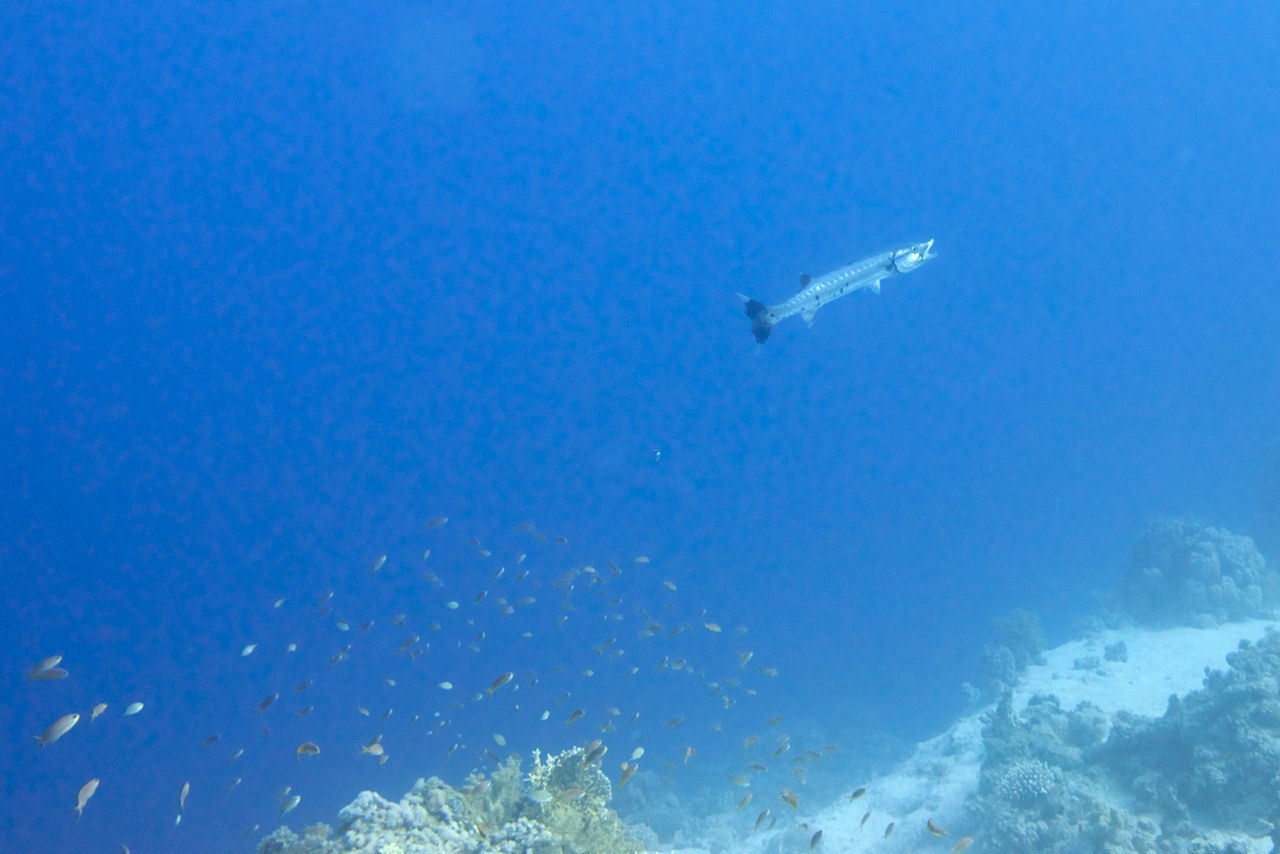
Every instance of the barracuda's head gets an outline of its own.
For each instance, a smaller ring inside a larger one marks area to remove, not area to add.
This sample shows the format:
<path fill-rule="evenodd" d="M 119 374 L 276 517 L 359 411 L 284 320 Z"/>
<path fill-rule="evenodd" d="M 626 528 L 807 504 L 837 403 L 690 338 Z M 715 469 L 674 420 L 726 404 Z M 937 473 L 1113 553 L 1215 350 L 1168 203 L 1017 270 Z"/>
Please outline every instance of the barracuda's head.
<path fill-rule="evenodd" d="M 900 273 L 910 272 L 920 266 L 927 261 L 936 257 L 936 253 L 932 253 L 933 239 L 923 243 L 917 244 L 905 249 L 895 252 L 892 261 L 894 268 Z"/>

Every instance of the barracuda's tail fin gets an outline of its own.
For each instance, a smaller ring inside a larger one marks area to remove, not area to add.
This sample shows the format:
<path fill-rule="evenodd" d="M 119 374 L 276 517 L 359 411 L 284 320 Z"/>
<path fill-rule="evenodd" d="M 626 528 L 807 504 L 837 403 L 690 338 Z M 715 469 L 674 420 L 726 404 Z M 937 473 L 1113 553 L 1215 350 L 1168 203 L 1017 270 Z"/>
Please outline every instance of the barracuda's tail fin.
<path fill-rule="evenodd" d="M 757 342 L 763 344 L 769 337 L 773 324 L 769 317 L 769 311 L 768 306 L 743 294 L 737 296 L 745 303 L 745 313 L 752 321 L 752 332 Z"/>

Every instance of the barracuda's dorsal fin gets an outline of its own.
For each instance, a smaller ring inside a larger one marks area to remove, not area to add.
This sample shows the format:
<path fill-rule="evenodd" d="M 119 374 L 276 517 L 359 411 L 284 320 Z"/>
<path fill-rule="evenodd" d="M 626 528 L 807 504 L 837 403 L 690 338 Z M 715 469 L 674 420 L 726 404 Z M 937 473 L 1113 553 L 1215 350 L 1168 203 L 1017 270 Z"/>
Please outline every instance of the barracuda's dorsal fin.
<path fill-rule="evenodd" d="M 807 287 L 810 283 L 811 279 L 810 275 L 806 273 L 800 275 L 799 280 L 800 289 Z"/>

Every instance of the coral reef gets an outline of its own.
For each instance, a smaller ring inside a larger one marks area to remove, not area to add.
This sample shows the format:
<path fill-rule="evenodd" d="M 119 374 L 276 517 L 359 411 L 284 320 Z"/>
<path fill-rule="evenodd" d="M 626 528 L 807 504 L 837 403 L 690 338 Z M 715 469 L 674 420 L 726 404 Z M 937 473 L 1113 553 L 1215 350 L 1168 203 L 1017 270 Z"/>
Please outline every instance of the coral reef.
<path fill-rule="evenodd" d="M 983 732 L 985 754 L 979 788 L 968 804 L 990 849 L 1022 854 L 1072 854 L 1085 851 L 1175 854 L 1233 854 L 1250 850 L 1250 839 L 1270 836 L 1280 851 L 1280 634 L 1272 631 L 1255 644 L 1244 643 L 1228 657 L 1228 671 L 1207 671 L 1202 688 L 1181 698 L 1171 696 L 1166 713 L 1158 719 L 1120 712 L 1111 719 L 1087 702 L 1065 712 L 1054 697 L 1033 697 L 1019 716 L 1008 694 L 988 716 Z"/>
<path fill-rule="evenodd" d="M 1021 673 L 1028 665 L 1041 662 L 1045 643 L 1045 637 L 1038 618 L 1034 613 L 1019 609 L 992 622 L 992 629 L 995 639 L 983 648 L 980 662 L 984 678 L 984 689 L 994 696 L 1015 685 Z"/>
<path fill-rule="evenodd" d="M 1151 520 L 1135 547 L 1130 563 L 1110 605 L 1137 622 L 1154 625 L 1183 624 L 1205 626 L 1250 618 L 1269 617 L 1280 601 L 1280 576 L 1268 569 L 1262 556 L 1250 538 L 1201 524 L 1189 518 Z"/>
<path fill-rule="evenodd" d="M 1280 634 L 1272 631 L 1252 646 L 1244 641 L 1239 649 L 1228 656 L 1228 671 L 1207 671 L 1204 687 L 1181 698 L 1171 697 L 1166 713 L 1157 720 L 1129 714 L 1117 715 L 1102 757 L 1142 806 L 1186 816 L 1214 825 L 1250 832 L 1263 823 L 1280 826 Z"/>
<path fill-rule="evenodd" d="M 489 777 L 473 772 L 458 791 L 436 778 L 421 780 L 396 804 L 366 790 L 340 811 L 333 831 L 323 824 L 308 828 L 300 835 L 283 826 L 259 843 L 258 854 L 481 854 L 636 854 L 640 849 L 627 828 L 607 806 L 612 790 L 595 757 L 581 746 L 544 759 L 537 751 L 527 780 L 522 779 L 518 757 L 510 757 Z"/>
<path fill-rule="evenodd" d="M 1064 712 L 1055 697 L 1033 697 L 1021 717 L 1014 714 L 1010 697 L 1006 696 L 992 713 L 983 731 L 985 754 L 978 793 L 969 800 L 968 808 L 981 824 L 980 832 L 990 850 L 1013 852 L 1114 852 L 1155 850 L 1142 845 L 1158 831 L 1150 820 L 1132 817 L 1109 802 L 1105 782 L 1098 770 L 1087 763 L 1087 752 L 1096 746 L 1105 731 L 1105 716 L 1095 707 L 1085 702 L 1071 712 Z"/>

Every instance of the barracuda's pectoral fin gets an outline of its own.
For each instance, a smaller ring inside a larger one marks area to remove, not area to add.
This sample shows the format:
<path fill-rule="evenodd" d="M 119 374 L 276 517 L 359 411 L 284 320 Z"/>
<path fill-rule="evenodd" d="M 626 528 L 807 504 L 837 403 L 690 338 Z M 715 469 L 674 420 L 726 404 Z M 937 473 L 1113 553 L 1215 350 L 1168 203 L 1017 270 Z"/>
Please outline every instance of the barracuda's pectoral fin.
<path fill-rule="evenodd" d="M 873 293 L 878 294 L 881 292 L 881 284 L 880 280 L 876 280 L 868 285 L 869 288 Z"/>
<path fill-rule="evenodd" d="M 817 307 L 800 312 L 801 316 L 806 323 L 811 326 L 818 309 Z"/>

